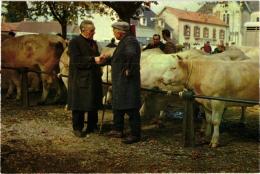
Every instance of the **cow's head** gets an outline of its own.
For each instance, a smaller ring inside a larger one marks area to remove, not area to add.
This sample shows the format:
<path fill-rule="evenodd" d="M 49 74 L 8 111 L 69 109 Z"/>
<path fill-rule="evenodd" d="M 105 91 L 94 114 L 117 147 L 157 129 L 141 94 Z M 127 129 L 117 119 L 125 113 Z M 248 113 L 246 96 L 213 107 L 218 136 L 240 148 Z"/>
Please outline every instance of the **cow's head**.
<path fill-rule="evenodd" d="M 171 66 L 164 72 L 160 80 L 160 82 L 164 84 L 165 85 L 169 85 L 174 87 L 182 85 L 184 85 L 186 81 L 187 77 L 187 65 L 183 58 L 177 55 L 172 55 L 175 60 Z"/>

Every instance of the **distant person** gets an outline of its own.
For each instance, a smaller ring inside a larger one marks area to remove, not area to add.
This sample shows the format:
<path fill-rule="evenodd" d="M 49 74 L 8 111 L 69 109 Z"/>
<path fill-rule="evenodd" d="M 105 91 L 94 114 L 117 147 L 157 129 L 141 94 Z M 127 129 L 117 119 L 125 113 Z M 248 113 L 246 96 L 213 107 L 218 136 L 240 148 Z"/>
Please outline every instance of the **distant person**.
<path fill-rule="evenodd" d="M 117 45 L 115 43 L 115 39 L 113 38 L 112 37 L 111 42 L 105 47 L 114 48 L 112 47 L 117 47 Z"/>
<path fill-rule="evenodd" d="M 165 46 L 163 52 L 166 54 L 176 53 L 176 47 L 175 42 L 172 38 L 171 40 L 171 35 L 169 30 L 168 29 L 164 29 L 162 32 L 163 39 L 166 41 Z"/>
<path fill-rule="evenodd" d="M 217 45 L 217 46 L 212 53 L 214 54 L 219 53 L 223 53 L 221 52 L 225 51 L 225 46 L 222 44 L 224 43 Z"/>
<path fill-rule="evenodd" d="M 143 50 L 143 51 L 148 49 L 159 48 L 163 51 L 165 46 L 161 41 L 160 39 L 160 35 L 158 34 L 154 34 L 153 37 L 152 43 L 149 43 Z"/>
<path fill-rule="evenodd" d="M 226 43 L 225 46 L 225 50 L 229 48 L 229 43 Z"/>
<path fill-rule="evenodd" d="M 209 41 L 208 41 L 204 44 L 203 49 L 203 51 L 209 54 L 211 54 L 212 50 L 211 46 Z"/>
<path fill-rule="evenodd" d="M 16 33 L 12 31 L 8 32 L 8 35 L 12 37 L 15 37 L 16 35 Z"/>

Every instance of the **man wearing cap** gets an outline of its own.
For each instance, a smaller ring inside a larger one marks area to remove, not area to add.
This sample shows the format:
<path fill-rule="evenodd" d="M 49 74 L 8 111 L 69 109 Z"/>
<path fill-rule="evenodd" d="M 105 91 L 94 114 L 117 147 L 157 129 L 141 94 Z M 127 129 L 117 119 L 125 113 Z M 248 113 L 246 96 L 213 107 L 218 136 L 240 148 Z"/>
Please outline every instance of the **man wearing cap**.
<path fill-rule="evenodd" d="M 80 35 L 72 39 L 69 44 L 68 48 L 70 59 L 69 67 L 68 90 L 68 108 L 72 110 L 72 124 L 75 136 L 80 137 L 84 137 L 87 132 L 83 132 L 84 122 L 84 115 L 86 111 L 88 113 L 87 130 L 88 132 L 92 132 L 97 129 L 98 115 L 98 109 L 100 109 L 102 105 L 102 89 L 101 70 L 99 65 L 102 61 L 102 57 L 99 56 L 98 48 L 97 44 L 93 39 L 95 32 L 95 27 L 92 21 L 88 20 L 83 20 L 80 25 Z"/>
<path fill-rule="evenodd" d="M 123 138 L 124 122 L 124 115 L 126 114 L 130 117 L 129 119 L 131 131 L 131 134 L 125 138 L 122 142 L 126 144 L 134 143 L 140 141 L 141 131 L 141 123 L 139 109 L 141 105 L 140 88 L 140 54 L 141 52 L 139 44 L 136 38 L 130 32 L 130 27 L 127 22 L 121 21 L 122 22 L 117 22 L 112 25 L 114 35 L 116 39 L 120 40 L 118 45 L 112 56 L 109 60 L 111 64 L 112 68 L 112 102 L 113 114 L 114 116 L 113 121 L 114 129 L 107 134 L 112 137 Z M 101 56 L 107 57 L 105 54 Z"/>

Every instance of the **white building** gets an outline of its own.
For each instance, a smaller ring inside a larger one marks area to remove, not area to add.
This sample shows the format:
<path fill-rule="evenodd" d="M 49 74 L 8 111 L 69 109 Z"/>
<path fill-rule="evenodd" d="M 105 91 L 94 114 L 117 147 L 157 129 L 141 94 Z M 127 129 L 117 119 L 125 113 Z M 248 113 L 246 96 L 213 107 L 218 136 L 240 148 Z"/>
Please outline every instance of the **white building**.
<path fill-rule="evenodd" d="M 158 19 L 166 23 L 174 29 L 172 36 L 176 39 L 178 44 L 189 45 L 193 48 L 194 47 L 199 48 L 203 46 L 206 41 L 210 41 L 212 46 L 214 46 L 222 42 L 227 43 L 227 33 L 228 25 L 224 22 L 218 18 L 214 16 L 196 12 L 192 12 L 178 9 L 170 7 L 165 7 L 158 15 Z"/>
<path fill-rule="evenodd" d="M 259 1 L 237 1 L 231 0 L 233 1 L 228 1 L 214 2 L 210 3 L 210 2 L 204 4 L 198 11 L 201 12 L 212 14 L 216 16 L 227 24 L 229 25 L 228 31 L 227 34 L 228 38 L 228 42 L 239 46 L 244 45 L 248 43 L 250 43 L 247 36 L 247 41 L 243 41 L 244 38 L 246 33 L 245 26 L 252 25 L 247 23 L 247 22 L 251 21 L 255 21 L 259 20 Z M 252 40 L 252 42 L 255 43 L 255 40 Z M 249 38 L 253 38 L 255 37 L 251 37 Z"/>
<path fill-rule="evenodd" d="M 245 22 L 244 26 L 244 30 L 243 33 L 244 33 L 242 41 L 242 45 L 247 46 L 255 46 L 259 47 L 259 34 L 260 20 L 259 22 L 260 11 L 251 13 L 250 20 L 249 22 Z"/>

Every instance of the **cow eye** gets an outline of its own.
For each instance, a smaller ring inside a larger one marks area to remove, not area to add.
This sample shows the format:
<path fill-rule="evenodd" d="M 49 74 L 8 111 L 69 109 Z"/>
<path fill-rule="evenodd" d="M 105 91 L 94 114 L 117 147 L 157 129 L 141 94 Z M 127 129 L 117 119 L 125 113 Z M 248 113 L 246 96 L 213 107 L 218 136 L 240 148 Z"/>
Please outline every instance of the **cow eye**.
<path fill-rule="evenodd" d="M 176 69 L 176 67 L 172 67 L 171 69 L 172 71 Z"/>

